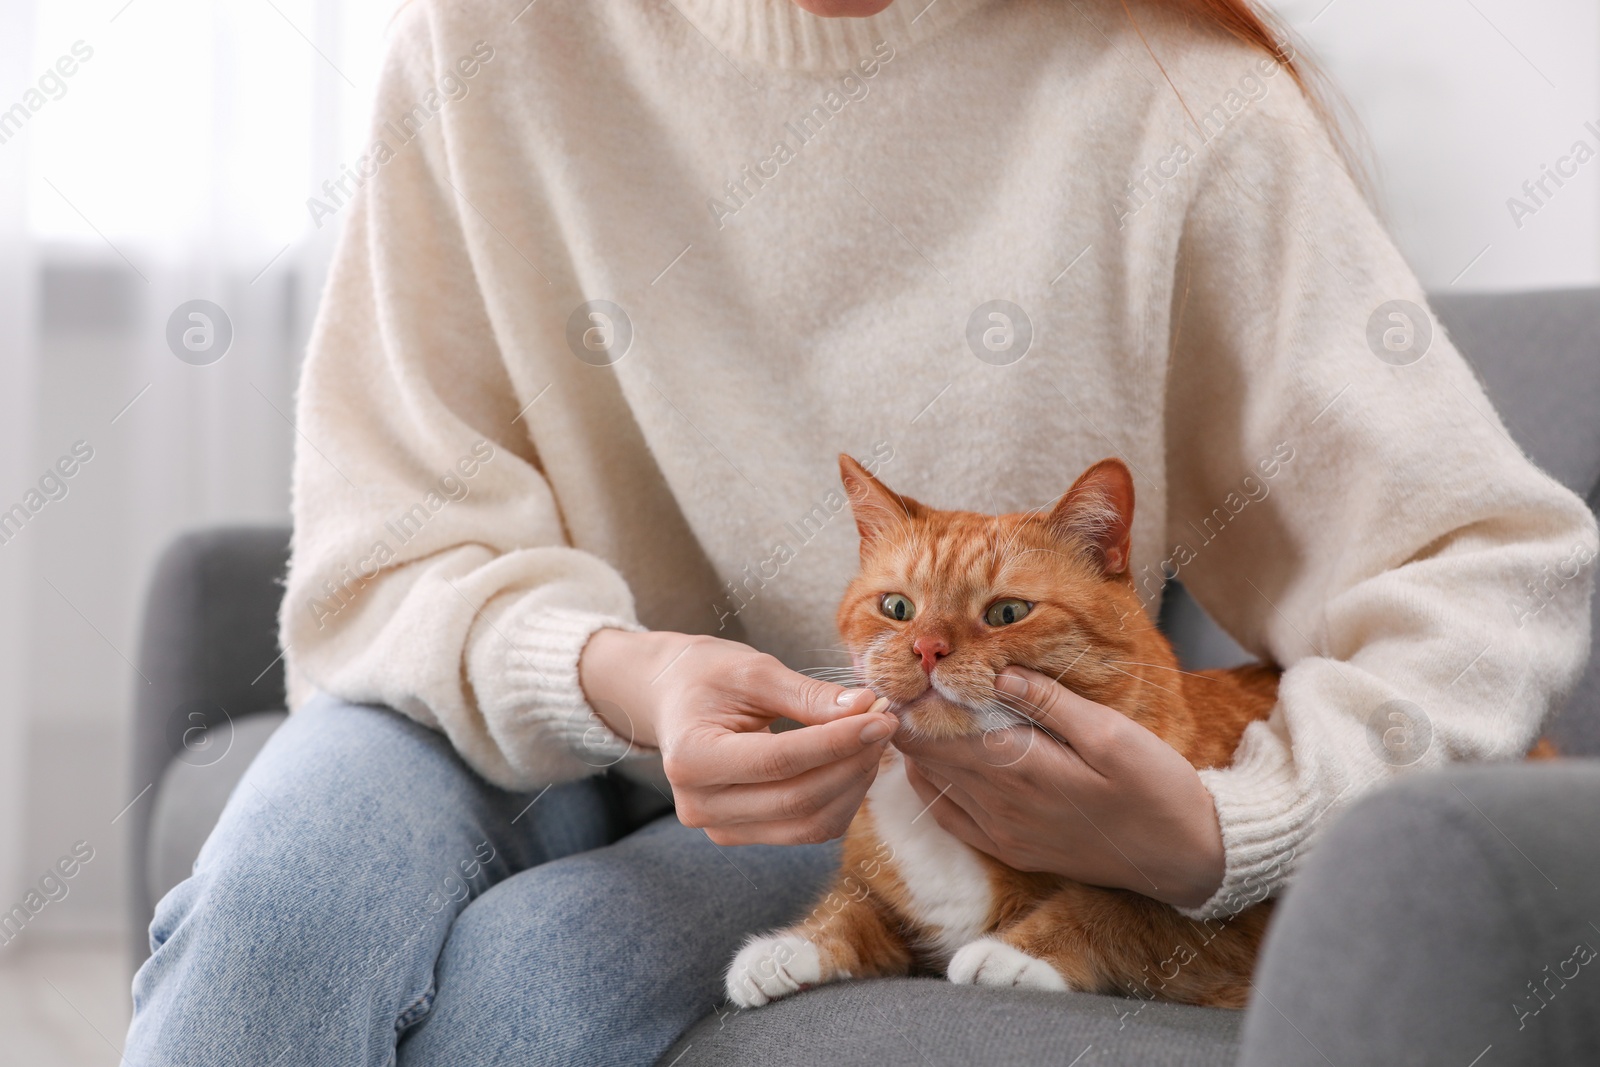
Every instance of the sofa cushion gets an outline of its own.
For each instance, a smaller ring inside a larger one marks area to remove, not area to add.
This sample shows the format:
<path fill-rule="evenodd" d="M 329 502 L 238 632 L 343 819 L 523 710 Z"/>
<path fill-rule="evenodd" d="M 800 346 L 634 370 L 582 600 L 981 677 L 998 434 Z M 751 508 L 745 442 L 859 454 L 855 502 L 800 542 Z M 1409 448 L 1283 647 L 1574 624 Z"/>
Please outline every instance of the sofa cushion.
<path fill-rule="evenodd" d="M 1095 1067 L 1232 1067 L 1243 1013 L 1105 996 L 955 986 L 944 980 L 923 978 L 845 982 L 821 987 L 758 1009 L 740 1012 L 725 1006 L 690 1029 L 658 1063 L 675 1067 L 815 1067 L 819 1064 L 869 1063 L 877 1067 L 1044 1065 Z"/>
<path fill-rule="evenodd" d="M 181 535 L 166 548 L 155 568 L 145 598 L 135 690 L 131 777 L 135 790 L 159 782 L 172 761 L 199 762 L 205 755 L 195 749 L 197 739 L 205 746 L 251 714 L 285 707 L 283 658 L 278 645 L 276 615 L 284 592 L 279 582 L 288 565 L 290 534 L 289 527 L 215 527 Z M 156 901 L 149 894 L 152 877 L 146 866 L 155 805 L 142 802 L 132 804 L 123 823 L 133 844 L 127 897 L 131 913 L 129 961 L 136 968 L 149 952 L 145 932 Z M 180 809 L 180 789 L 167 792 Z M 233 768 L 230 760 L 228 775 L 236 779 L 243 767 Z"/>

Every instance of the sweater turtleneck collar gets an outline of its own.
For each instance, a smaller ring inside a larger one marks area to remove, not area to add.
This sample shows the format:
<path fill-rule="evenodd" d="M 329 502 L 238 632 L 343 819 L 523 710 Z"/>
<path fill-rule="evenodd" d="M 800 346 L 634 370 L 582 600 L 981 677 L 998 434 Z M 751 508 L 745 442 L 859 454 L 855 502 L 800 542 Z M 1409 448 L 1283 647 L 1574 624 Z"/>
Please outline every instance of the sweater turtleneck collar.
<path fill-rule="evenodd" d="M 720 50 L 733 59 L 751 61 L 770 66 L 810 70 L 843 70 L 871 55 L 877 42 L 886 41 L 895 48 L 909 47 L 936 34 L 991 0 L 894 0 L 882 13 L 866 18 L 820 18 L 805 11 L 791 0 L 672 0 L 683 14 Z"/>

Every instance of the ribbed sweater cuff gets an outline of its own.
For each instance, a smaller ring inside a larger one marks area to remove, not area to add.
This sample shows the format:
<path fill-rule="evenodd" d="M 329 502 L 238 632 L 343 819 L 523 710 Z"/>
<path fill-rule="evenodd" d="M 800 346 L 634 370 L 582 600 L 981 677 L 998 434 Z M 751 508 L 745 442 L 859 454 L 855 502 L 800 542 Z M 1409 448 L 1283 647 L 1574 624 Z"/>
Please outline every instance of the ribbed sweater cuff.
<path fill-rule="evenodd" d="M 1194 920 L 1216 919 L 1233 915 L 1275 893 L 1285 883 L 1297 858 L 1296 849 L 1304 839 L 1316 814 L 1316 805 L 1297 780 L 1292 763 L 1281 760 L 1278 753 L 1268 749 L 1264 758 L 1226 768 L 1200 771 L 1200 777 L 1213 796 L 1224 843 L 1225 873 L 1221 884 L 1209 900 L 1193 909 L 1179 908 L 1180 913 Z"/>
<path fill-rule="evenodd" d="M 514 605 L 497 620 L 494 636 L 486 635 L 474 653 L 472 667 L 480 705 L 493 732 L 506 731 L 520 736 L 499 738 L 508 753 L 526 745 L 557 746 L 597 772 L 626 759 L 655 755 L 655 751 L 616 734 L 594 711 L 581 688 L 578 663 L 585 644 L 595 632 L 606 627 L 641 633 L 645 627 L 619 616 L 525 601 Z"/>

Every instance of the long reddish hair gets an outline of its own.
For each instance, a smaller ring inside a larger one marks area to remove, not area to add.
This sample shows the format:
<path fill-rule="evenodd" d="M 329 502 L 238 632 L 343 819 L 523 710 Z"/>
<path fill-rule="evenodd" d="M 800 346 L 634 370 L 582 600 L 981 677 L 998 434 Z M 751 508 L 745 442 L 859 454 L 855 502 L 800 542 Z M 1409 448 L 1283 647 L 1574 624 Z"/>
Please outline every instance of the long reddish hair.
<path fill-rule="evenodd" d="M 1174 8 L 1190 13 L 1201 20 L 1209 22 L 1245 43 L 1262 49 L 1285 66 L 1304 89 L 1309 89 L 1305 74 L 1293 48 L 1289 44 L 1287 31 L 1276 18 L 1262 12 L 1249 0 L 1167 0 Z"/>
<path fill-rule="evenodd" d="M 1359 127 L 1348 104 L 1318 66 L 1293 39 L 1289 30 L 1277 17 L 1258 8 L 1251 0 L 1161 0 L 1168 8 L 1199 23 L 1207 24 L 1251 47 L 1258 48 L 1283 66 L 1301 89 L 1347 167 L 1369 202 L 1373 199 L 1364 143 L 1359 141 Z M 1120 0 L 1128 18 L 1165 77 L 1165 69 L 1140 28 L 1127 0 Z"/>

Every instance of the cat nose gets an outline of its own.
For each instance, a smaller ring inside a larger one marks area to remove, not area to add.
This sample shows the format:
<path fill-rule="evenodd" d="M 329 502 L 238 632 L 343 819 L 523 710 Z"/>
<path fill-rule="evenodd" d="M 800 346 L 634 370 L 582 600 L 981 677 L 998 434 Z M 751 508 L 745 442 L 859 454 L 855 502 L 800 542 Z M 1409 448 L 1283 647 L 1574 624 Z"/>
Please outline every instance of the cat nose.
<path fill-rule="evenodd" d="M 913 643 L 913 651 L 921 658 L 923 670 L 931 675 L 939 659 L 948 654 L 950 650 L 949 644 L 943 637 L 925 636 L 916 639 Z"/>

